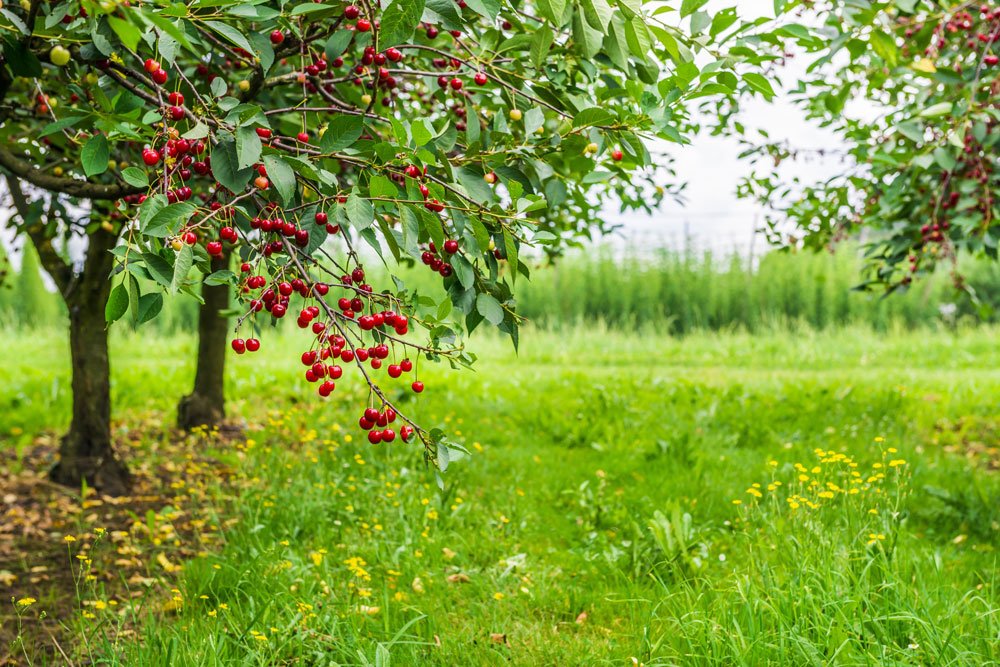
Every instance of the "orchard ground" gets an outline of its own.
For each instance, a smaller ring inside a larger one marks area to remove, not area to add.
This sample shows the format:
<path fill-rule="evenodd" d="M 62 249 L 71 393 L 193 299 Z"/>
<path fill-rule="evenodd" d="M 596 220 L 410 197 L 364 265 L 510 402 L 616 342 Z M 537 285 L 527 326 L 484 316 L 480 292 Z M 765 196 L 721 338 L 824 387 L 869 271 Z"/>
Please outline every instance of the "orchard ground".
<path fill-rule="evenodd" d="M 1000 596 L 995 578 L 1000 533 L 1000 352 L 996 329 L 875 333 L 861 328 L 826 333 L 696 334 L 682 339 L 591 330 L 524 332 L 519 357 L 507 342 L 474 335 L 478 373 L 424 365 L 425 393 L 401 404 L 427 424 L 446 423 L 473 455 L 451 463 L 441 492 L 415 446 L 368 444 L 355 424 L 363 387 L 346 382 L 325 402 L 300 377 L 298 334 L 264 335 L 260 354 L 229 359 L 230 413 L 245 421 L 243 434 L 170 434 L 171 408 L 192 379 L 193 339 L 124 335 L 113 336 L 113 395 L 117 445 L 137 473 L 137 496 L 121 501 L 50 487 L 34 475 L 69 416 L 68 345 L 60 331 L 0 331 L 5 356 L 0 385 L 0 436 L 5 457 L 2 562 L 4 648 L 11 662 L 152 665 L 277 664 L 445 665 L 892 664 L 979 665 L 995 659 L 1000 633 Z"/>

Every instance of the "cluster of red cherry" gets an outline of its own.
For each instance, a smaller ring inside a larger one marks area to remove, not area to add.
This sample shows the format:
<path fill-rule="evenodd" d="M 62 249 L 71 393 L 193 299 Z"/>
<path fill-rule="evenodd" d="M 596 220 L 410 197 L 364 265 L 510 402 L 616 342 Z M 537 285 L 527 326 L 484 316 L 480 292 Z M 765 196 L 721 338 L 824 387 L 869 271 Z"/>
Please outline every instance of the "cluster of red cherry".
<path fill-rule="evenodd" d="M 453 273 L 453 269 L 450 263 L 450 256 L 458 252 L 459 248 L 458 240 L 449 239 L 444 242 L 443 247 L 445 254 L 444 256 L 438 256 L 438 250 L 433 242 L 428 243 L 427 249 L 421 253 L 421 262 L 443 277 L 450 277 Z"/>

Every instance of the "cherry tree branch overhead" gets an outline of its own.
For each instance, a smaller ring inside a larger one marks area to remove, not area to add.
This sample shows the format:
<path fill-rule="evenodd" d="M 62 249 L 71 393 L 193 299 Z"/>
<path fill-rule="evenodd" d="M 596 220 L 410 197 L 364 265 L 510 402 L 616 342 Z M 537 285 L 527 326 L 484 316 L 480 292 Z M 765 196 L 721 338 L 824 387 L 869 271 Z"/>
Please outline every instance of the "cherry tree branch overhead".
<path fill-rule="evenodd" d="M 669 190 L 668 173 L 646 146 L 655 138 L 682 145 L 694 130 L 690 112 L 708 101 L 722 106 L 743 95 L 773 93 L 764 76 L 788 40 L 798 39 L 765 21 L 742 22 L 734 9 L 709 17 L 700 0 L 685 0 L 677 10 L 638 0 L 541 0 L 525 5 L 498 0 L 245 3 L 215 0 L 166 5 L 147 2 L 64 0 L 7 6 L 0 19 L 4 42 L 0 76 L 7 106 L 0 127 L 0 166 L 11 175 L 60 196 L 112 202 L 90 217 L 120 236 L 106 312 L 108 322 L 130 315 L 138 324 L 156 315 L 165 295 L 191 291 L 199 278 L 233 287 L 242 313 L 231 346 L 237 354 L 267 353 L 261 329 L 292 311 L 303 330 L 303 378 L 326 398 L 355 365 L 370 394 L 359 421 L 372 443 L 394 441 L 396 382 L 419 394 L 418 361 L 471 365 L 460 338 L 485 322 L 518 340 L 519 322 L 512 286 L 531 274 L 519 255 L 533 247 L 555 257 L 568 245 L 608 230 L 599 213 L 606 199 L 626 209 L 652 209 Z M 389 264 L 422 264 L 438 275 L 447 295 L 443 300 L 416 295 L 397 279 L 390 285 L 368 285 L 358 244 L 372 248 Z M 445 469 L 452 444 L 442 432 L 407 421 L 397 435 L 422 442 L 428 459 Z M 231 258 L 238 270 L 210 270 L 217 258 Z M 329 284 L 309 277 L 314 270 L 334 272 Z"/>

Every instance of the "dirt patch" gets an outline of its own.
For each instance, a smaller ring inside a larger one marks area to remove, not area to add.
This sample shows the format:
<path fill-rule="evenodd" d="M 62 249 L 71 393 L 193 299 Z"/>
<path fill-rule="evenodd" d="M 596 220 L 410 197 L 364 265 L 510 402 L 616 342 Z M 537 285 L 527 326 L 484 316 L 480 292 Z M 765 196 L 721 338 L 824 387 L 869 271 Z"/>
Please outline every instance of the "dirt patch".
<path fill-rule="evenodd" d="M 86 651 L 87 636 L 91 629 L 120 638 L 136 633 L 133 620 L 145 611 L 168 611 L 180 604 L 173 583 L 185 559 L 221 546 L 220 516 L 227 516 L 214 499 L 229 496 L 237 485 L 233 465 L 242 454 L 240 430 L 194 434 L 163 433 L 160 420 L 154 417 L 141 428 L 117 429 L 116 449 L 134 473 L 130 496 L 106 497 L 87 489 L 73 489 L 53 484 L 45 477 L 59 445 L 55 434 L 40 435 L 20 456 L 7 446 L 0 450 L 0 665 L 64 663 Z"/>
<path fill-rule="evenodd" d="M 993 471 L 1000 470 L 1000 417 L 965 416 L 954 420 L 941 420 L 935 426 L 934 442 L 948 453 L 965 458 L 974 466 Z"/>

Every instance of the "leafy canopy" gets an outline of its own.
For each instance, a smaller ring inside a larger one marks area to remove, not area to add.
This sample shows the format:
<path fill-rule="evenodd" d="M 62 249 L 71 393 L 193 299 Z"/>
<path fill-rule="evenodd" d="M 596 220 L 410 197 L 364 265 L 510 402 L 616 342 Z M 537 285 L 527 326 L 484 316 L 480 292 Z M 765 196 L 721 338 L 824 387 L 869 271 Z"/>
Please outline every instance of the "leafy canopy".
<path fill-rule="evenodd" d="M 393 403 L 398 377 L 415 377 L 419 360 L 471 364 L 459 336 L 486 321 L 517 340 L 518 323 L 512 283 L 531 275 L 524 257 L 539 250 L 555 257 L 569 244 L 607 230 L 600 212 L 610 206 L 652 209 L 672 188 L 664 146 L 685 143 L 697 126 L 691 117 L 698 106 L 723 110 L 742 94 L 774 95 L 765 69 L 790 39 L 804 38 L 760 20 L 742 22 L 733 6 L 710 16 L 699 0 L 684 0 L 679 7 L 637 0 L 539 0 L 529 3 L 494 0 L 402 0 L 374 3 L 195 0 L 189 3 L 26 0 L 2 9 L 3 55 L 0 84 L 0 165 L 13 178 L 41 189 L 56 203 L 47 216 L 39 206 L 21 223 L 52 240 L 76 231 L 121 233 L 107 319 L 149 320 L 158 313 L 164 294 L 194 291 L 197 281 L 231 284 L 241 297 L 235 351 L 255 352 L 258 330 L 295 309 L 304 335 L 306 375 L 326 397 L 346 370 L 356 370 L 370 386 L 369 410 L 360 420 L 373 442 L 389 440 L 394 417 L 404 439 L 418 438 L 442 471 L 460 447 L 410 421 Z M 423 264 L 440 275 L 446 297 L 416 294 L 397 277 L 392 285 L 367 285 L 362 259 L 374 254 L 389 265 Z M 89 220 L 75 220 L 65 201 L 85 201 Z M 211 271 L 212 257 L 236 257 L 228 269 Z"/>

